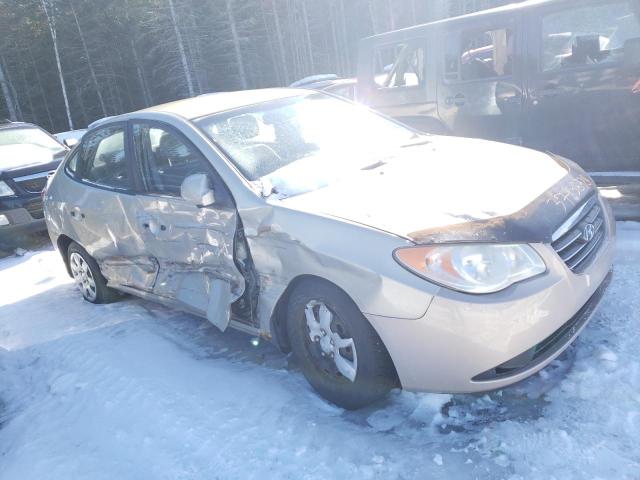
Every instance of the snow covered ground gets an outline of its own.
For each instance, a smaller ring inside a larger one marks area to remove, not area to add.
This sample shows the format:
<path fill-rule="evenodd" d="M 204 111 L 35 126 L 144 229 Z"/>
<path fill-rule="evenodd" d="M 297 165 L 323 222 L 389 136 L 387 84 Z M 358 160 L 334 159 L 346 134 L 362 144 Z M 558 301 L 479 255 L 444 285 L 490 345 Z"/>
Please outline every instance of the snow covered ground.
<path fill-rule="evenodd" d="M 442 478 L 638 479 L 640 470 L 640 223 L 620 223 L 618 259 L 614 281 L 600 310 L 575 345 L 549 367 L 523 384 L 486 395 L 429 395 L 395 391 L 383 403 L 359 412 L 346 412 L 316 397 L 292 361 L 265 342 L 253 346 L 250 338 L 234 331 L 222 334 L 204 320 L 132 298 L 106 306 L 94 306 L 81 300 L 56 253 L 46 249 L 0 261 L 0 479 L 110 479 L 381 478 L 385 479 Z"/>

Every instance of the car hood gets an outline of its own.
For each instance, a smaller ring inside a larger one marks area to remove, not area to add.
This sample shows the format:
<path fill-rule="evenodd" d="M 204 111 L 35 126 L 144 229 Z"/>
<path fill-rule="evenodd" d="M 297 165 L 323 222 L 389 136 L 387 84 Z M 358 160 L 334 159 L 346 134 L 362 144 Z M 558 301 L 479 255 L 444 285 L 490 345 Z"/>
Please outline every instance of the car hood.
<path fill-rule="evenodd" d="M 38 166 L 51 163 L 59 156 L 64 155 L 63 151 L 57 154 L 48 149 L 36 145 L 26 144 L 19 144 L 15 145 L 6 145 L 0 146 L 0 173 L 8 171 Z"/>
<path fill-rule="evenodd" d="M 571 163 L 565 164 L 547 154 L 528 149 L 494 142 L 447 137 L 434 137 L 430 143 L 405 149 L 399 156 L 377 168 L 360 171 L 356 174 L 314 191 L 282 200 L 282 205 L 299 210 L 333 216 L 386 231 L 419 242 L 469 240 L 506 241 L 525 236 L 528 241 L 546 238 L 552 233 L 548 230 L 563 218 L 593 187 L 590 178 Z M 540 225 L 546 218 L 536 211 L 548 206 L 547 225 Z M 554 187 L 559 195 L 554 195 Z"/>

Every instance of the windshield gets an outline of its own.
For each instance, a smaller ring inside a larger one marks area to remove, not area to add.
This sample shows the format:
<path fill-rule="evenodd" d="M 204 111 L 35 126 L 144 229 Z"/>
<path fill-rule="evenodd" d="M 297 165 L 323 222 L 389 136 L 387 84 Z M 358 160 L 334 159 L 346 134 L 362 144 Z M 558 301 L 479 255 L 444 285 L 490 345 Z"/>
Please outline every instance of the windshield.
<path fill-rule="evenodd" d="M 272 192 L 284 197 L 299 194 L 320 188 L 360 170 L 373 168 L 391 158 L 398 148 L 414 142 L 420 136 L 411 130 L 359 106 L 319 93 L 267 102 L 200 119 L 196 122 L 227 154 L 247 179 L 261 182 L 266 195 Z"/>
<path fill-rule="evenodd" d="M 17 128 L 14 127 L 0 130 L 0 147 L 14 145 L 34 145 L 49 150 L 53 153 L 56 153 L 65 150 L 64 147 L 42 130 L 34 127 L 21 127 Z"/>

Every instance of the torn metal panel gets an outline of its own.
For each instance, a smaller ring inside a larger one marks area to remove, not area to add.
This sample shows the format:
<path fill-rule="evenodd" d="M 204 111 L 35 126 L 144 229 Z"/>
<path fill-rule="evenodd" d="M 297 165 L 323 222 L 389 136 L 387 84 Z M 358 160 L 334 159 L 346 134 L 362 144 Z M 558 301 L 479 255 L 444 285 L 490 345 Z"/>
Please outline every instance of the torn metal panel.
<path fill-rule="evenodd" d="M 271 332 L 271 320 L 276 304 L 290 283 L 295 279 L 304 275 L 311 275 L 326 279 L 346 291 L 363 312 L 376 311 L 384 314 L 395 314 L 405 318 L 419 318 L 425 312 L 430 299 L 429 295 L 425 295 L 424 284 L 415 276 L 398 269 L 391 256 L 379 256 L 370 269 L 364 267 L 378 251 L 391 251 L 401 245 L 410 245 L 408 241 L 389 235 L 381 235 L 378 231 L 327 217 L 315 216 L 312 222 L 307 214 L 269 204 L 264 208 L 240 211 L 255 266 L 260 282 L 260 292 L 257 311 L 261 330 L 265 335 Z M 361 245 L 353 255 L 354 244 Z"/>
<path fill-rule="evenodd" d="M 230 321 L 230 312 L 232 300 L 231 288 L 229 283 L 215 278 L 211 283 L 209 293 L 209 300 L 206 315 L 208 320 L 214 325 L 224 332 L 228 326 Z"/>
<path fill-rule="evenodd" d="M 234 261 L 234 241 L 237 225 L 237 214 L 235 209 L 215 206 L 200 208 L 180 198 L 160 197 L 139 195 L 131 198 L 131 211 L 137 212 L 137 230 L 144 243 L 146 252 L 158 260 L 159 266 L 157 278 L 152 292 L 162 298 L 173 299 L 207 316 L 215 325 L 224 330 L 229 322 L 230 303 L 240 298 L 245 288 L 245 282 Z M 228 302 L 217 306 L 226 319 L 212 313 L 216 302 Z"/>

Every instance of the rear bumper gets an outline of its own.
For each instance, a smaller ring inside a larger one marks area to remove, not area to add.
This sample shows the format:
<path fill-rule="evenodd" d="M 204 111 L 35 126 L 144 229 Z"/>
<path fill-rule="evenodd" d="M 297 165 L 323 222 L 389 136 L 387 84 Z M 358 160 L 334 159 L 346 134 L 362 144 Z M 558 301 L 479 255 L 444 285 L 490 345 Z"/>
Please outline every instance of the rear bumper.
<path fill-rule="evenodd" d="M 547 273 L 491 295 L 475 296 L 442 289 L 435 295 L 425 315 L 418 320 L 407 320 L 369 315 L 367 317 L 382 339 L 393 361 L 403 388 L 418 391 L 465 393 L 493 390 L 518 382 L 542 369 L 567 348 L 589 321 L 605 291 L 609 281 L 615 246 L 615 227 L 611 215 L 607 212 L 608 228 L 607 237 L 590 265 L 580 275 L 571 271 L 550 246 L 539 244 L 533 245 L 543 258 L 548 268 Z"/>

